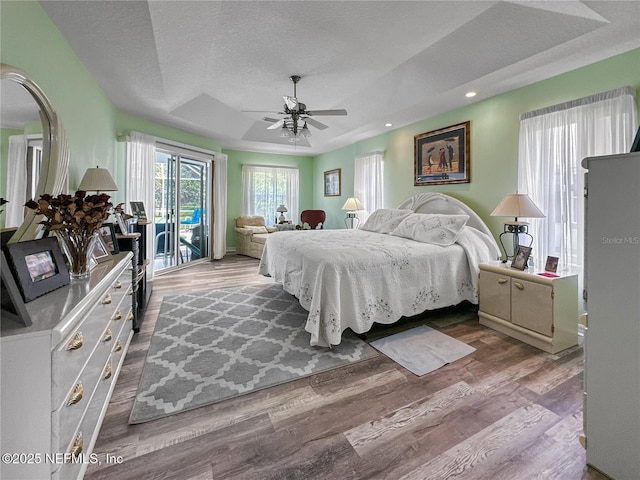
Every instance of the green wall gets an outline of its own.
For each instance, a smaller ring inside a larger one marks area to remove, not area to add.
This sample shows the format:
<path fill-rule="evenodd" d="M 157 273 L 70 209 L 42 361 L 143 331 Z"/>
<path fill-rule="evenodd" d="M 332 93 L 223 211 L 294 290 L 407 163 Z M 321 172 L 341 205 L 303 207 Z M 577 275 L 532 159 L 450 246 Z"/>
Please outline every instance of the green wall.
<path fill-rule="evenodd" d="M 640 89 L 640 49 L 638 49 L 534 84 L 463 107 L 343 148 L 314 157 L 314 208 L 327 210 L 327 228 L 342 228 L 345 214 L 339 209 L 347 198 L 353 195 L 353 165 L 355 156 L 375 150 L 385 151 L 384 186 L 385 208 L 395 207 L 414 194 L 429 191 L 435 191 L 447 193 L 468 203 L 488 224 L 494 233 L 501 232 L 503 219 L 490 217 L 490 213 L 506 194 L 515 192 L 517 184 L 517 172 L 519 117 L 522 113 L 624 86 Z M 471 120 L 471 184 L 413 186 L 414 150 L 414 135 L 460 123 Z M 324 197 L 322 191 L 323 171 L 342 168 L 342 197 Z M 636 96 L 636 102 L 640 105 L 640 96 Z"/>

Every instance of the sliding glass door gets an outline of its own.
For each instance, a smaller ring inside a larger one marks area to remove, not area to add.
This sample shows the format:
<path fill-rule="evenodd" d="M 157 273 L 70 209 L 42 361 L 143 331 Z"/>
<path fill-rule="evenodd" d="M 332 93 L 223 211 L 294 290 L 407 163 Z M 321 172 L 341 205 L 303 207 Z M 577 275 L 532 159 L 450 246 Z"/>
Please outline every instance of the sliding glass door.
<path fill-rule="evenodd" d="M 154 222 L 155 228 L 154 260 L 156 272 L 209 257 L 210 245 L 210 218 L 212 158 L 205 155 L 201 158 L 195 153 L 190 154 L 171 147 L 164 148 L 158 147 L 156 155 L 155 200 Z"/>

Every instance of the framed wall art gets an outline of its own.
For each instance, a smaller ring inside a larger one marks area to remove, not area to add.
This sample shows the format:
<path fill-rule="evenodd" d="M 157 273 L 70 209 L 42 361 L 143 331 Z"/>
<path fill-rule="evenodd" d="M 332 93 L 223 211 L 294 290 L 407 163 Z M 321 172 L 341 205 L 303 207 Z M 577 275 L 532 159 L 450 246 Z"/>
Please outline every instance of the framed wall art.
<path fill-rule="evenodd" d="M 42 239 L 6 244 L 6 250 L 11 269 L 24 301 L 28 302 L 38 297 L 70 283 L 70 277 L 57 238 L 53 237 L 47 237 Z"/>
<path fill-rule="evenodd" d="M 341 169 L 333 169 L 335 170 L 324 171 L 324 197 L 337 196 L 341 196 Z"/>
<path fill-rule="evenodd" d="M 465 183 L 470 183 L 470 121 L 414 136 L 414 185 L 418 186 L 427 185 Z"/>

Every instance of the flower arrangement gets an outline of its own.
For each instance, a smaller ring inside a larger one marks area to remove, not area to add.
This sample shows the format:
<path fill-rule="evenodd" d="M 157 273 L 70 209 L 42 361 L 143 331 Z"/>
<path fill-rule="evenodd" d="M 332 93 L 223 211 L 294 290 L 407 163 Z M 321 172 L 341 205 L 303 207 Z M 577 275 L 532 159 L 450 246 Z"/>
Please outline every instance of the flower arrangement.
<path fill-rule="evenodd" d="M 24 206 L 45 217 L 39 223 L 45 226 L 47 230 L 58 235 L 62 240 L 71 262 L 71 274 L 80 277 L 88 275 L 88 257 L 96 232 L 109 217 L 113 204 L 109 202 L 110 196 L 105 194 L 86 195 L 85 191 L 79 190 L 73 195 L 61 194 L 56 197 L 48 194 L 41 195 L 39 201 L 29 200 Z"/>

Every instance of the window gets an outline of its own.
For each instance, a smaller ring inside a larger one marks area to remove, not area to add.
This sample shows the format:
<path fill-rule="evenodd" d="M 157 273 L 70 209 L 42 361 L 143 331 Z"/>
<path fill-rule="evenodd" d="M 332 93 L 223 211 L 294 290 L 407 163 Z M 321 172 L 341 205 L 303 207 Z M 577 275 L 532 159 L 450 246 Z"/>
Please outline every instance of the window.
<path fill-rule="evenodd" d="M 383 208 L 384 203 L 383 192 L 383 161 L 384 155 L 382 151 L 375 151 L 356 157 L 354 163 L 354 196 L 359 199 L 363 206 L 365 212 L 359 212 L 359 216 L 361 223 L 365 222 L 370 214 L 374 212 L 376 209 Z"/>
<path fill-rule="evenodd" d="M 583 264 L 584 200 L 583 196 L 584 172 L 580 163 L 585 157 L 624 153 L 630 150 L 637 122 L 634 90 L 629 86 L 521 115 L 518 175 L 518 189 L 520 193 L 527 193 L 546 216 L 542 219 L 530 219 L 530 231 L 534 238 L 534 254 L 543 260 L 547 255 L 558 256 L 561 264 L 567 267 L 581 268 Z"/>
<path fill-rule="evenodd" d="M 242 215 L 263 215 L 266 225 L 271 226 L 278 222 L 275 218 L 279 215 L 276 211 L 279 205 L 284 205 L 288 211 L 285 215 L 286 219 L 293 223 L 298 223 L 299 213 L 299 170 L 294 168 L 250 165 L 244 165 L 242 171 Z"/>

